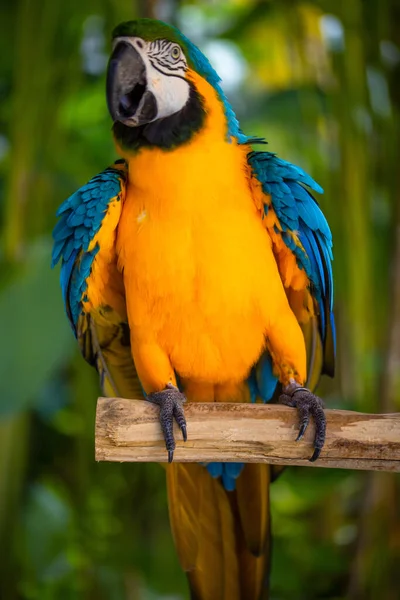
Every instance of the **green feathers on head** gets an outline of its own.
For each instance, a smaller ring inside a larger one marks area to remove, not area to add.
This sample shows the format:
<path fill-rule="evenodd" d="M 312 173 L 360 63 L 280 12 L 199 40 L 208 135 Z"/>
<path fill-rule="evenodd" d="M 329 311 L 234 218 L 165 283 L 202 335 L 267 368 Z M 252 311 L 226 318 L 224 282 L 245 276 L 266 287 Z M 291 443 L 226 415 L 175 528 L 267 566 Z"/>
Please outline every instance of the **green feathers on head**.
<path fill-rule="evenodd" d="M 183 40 L 183 36 L 178 29 L 161 21 L 147 18 L 143 18 L 122 23 L 113 29 L 112 36 L 113 38 L 120 37 L 139 37 L 147 41 L 153 41 L 157 39 L 166 39 L 176 43 L 182 44 Z"/>

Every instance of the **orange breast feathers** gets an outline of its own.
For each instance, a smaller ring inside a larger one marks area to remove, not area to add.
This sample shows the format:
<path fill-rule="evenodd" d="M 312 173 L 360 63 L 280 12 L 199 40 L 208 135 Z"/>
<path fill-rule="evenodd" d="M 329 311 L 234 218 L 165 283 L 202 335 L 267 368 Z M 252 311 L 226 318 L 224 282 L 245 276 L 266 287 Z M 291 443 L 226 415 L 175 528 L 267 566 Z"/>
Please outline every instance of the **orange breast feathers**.
<path fill-rule="evenodd" d="M 147 393 L 162 389 L 170 381 L 174 383 L 174 371 L 187 380 L 216 384 L 243 381 L 267 345 L 272 350 L 277 374 L 286 382 L 295 374 L 300 382 L 305 380 L 305 349 L 300 327 L 289 306 L 273 253 L 271 239 L 263 225 L 250 188 L 246 156 L 250 148 L 226 140 L 226 122 L 222 105 L 212 87 L 197 74 L 191 73 L 192 78 L 208 109 L 205 126 L 190 142 L 170 152 L 154 149 L 144 149 L 129 159 L 129 180 L 117 236 L 118 266 L 123 269 L 133 354 L 138 374 Z"/>

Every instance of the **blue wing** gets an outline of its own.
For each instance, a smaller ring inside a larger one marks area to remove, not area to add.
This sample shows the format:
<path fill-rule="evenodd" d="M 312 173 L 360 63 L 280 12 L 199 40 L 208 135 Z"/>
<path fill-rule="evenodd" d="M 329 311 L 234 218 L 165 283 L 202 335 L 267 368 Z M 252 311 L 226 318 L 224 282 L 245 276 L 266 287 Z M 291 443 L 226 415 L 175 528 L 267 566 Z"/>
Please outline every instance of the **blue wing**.
<path fill-rule="evenodd" d="M 99 245 L 92 243 L 102 226 L 106 216 L 109 205 L 112 200 L 120 201 L 125 174 L 122 169 L 117 167 L 123 163 L 116 163 L 114 168 L 109 168 L 97 175 L 65 201 L 56 212 L 59 220 L 53 231 L 54 243 L 52 257 L 52 264 L 53 268 L 62 259 L 60 280 L 64 302 L 67 314 L 74 332 L 77 336 L 77 325 L 78 319 L 82 312 L 83 303 L 86 299 L 88 280 Z"/>
<path fill-rule="evenodd" d="M 263 211 L 266 216 L 271 209 L 275 212 L 280 227 L 274 226 L 274 234 L 280 235 L 287 248 L 294 254 L 298 268 L 306 273 L 309 283 L 309 288 L 318 308 L 318 327 L 323 349 L 322 367 L 320 372 L 333 376 L 335 357 L 335 329 L 333 312 L 332 239 L 330 228 L 318 204 L 309 190 L 320 193 L 324 192 L 320 186 L 300 168 L 279 158 L 275 154 L 267 152 L 251 152 L 247 158 L 254 177 L 260 182 L 263 194 Z M 265 369 L 267 373 L 272 370 L 266 360 Z"/>

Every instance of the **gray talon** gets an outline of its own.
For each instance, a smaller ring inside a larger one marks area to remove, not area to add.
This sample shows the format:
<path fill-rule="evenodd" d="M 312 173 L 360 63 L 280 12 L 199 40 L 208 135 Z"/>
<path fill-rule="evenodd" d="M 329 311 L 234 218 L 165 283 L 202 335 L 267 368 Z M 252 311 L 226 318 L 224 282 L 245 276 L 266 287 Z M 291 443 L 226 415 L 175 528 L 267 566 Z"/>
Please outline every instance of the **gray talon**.
<path fill-rule="evenodd" d="M 183 440 L 187 441 L 187 427 L 183 407 L 183 403 L 186 399 L 184 395 L 172 384 L 168 384 L 164 390 L 147 395 L 148 400 L 156 404 L 160 407 L 160 422 L 168 454 L 168 462 L 172 462 L 174 451 L 176 446 L 173 431 L 173 423 L 175 419 L 182 432 Z"/>
<path fill-rule="evenodd" d="M 306 388 L 297 386 L 292 384 L 284 389 L 282 394 L 279 399 L 280 403 L 297 409 L 300 421 L 299 431 L 296 442 L 302 439 L 309 423 L 311 415 L 315 422 L 316 430 L 314 442 L 314 452 L 312 456 L 309 460 L 313 462 L 317 460 L 325 443 L 326 431 L 326 421 L 323 401 Z"/>

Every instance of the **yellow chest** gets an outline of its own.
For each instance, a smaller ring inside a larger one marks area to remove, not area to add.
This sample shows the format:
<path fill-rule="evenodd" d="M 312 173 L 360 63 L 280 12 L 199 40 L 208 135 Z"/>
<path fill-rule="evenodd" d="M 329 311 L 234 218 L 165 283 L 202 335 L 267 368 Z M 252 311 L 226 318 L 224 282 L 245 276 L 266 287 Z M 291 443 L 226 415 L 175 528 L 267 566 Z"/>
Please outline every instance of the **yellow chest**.
<path fill-rule="evenodd" d="M 214 143 L 205 151 L 187 148 L 185 153 L 143 152 L 130 165 L 130 178 L 118 232 L 117 249 L 120 267 L 123 268 L 130 325 L 140 335 L 156 340 L 167 352 L 176 371 L 186 378 L 214 381 L 244 379 L 264 348 L 269 315 L 268 300 L 276 283 L 277 271 L 269 240 L 254 205 L 244 168 L 248 149 L 224 142 Z"/>

